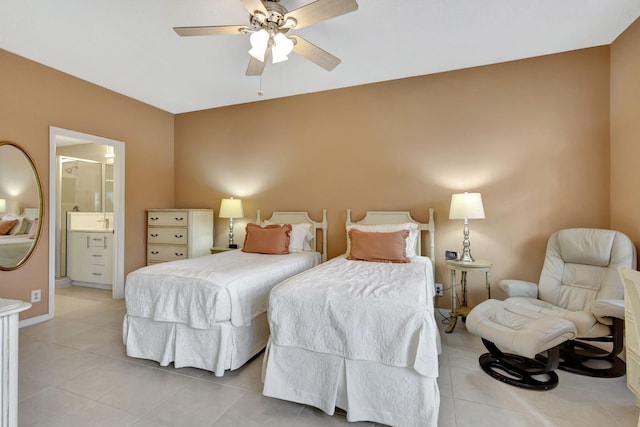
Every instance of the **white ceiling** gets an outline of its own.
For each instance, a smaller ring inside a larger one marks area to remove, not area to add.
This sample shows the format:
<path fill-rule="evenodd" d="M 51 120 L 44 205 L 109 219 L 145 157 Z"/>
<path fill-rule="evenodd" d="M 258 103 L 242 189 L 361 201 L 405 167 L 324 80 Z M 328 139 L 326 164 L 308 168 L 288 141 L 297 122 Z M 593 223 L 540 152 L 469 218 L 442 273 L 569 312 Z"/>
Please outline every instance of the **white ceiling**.
<path fill-rule="evenodd" d="M 343 62 L 330 73 L 293 53 L 287 62 L 266 66 L 262 79 L 263 97 L 257 96 L 261 78 L 244 76 L 248 61 L 249 40 L 247 35 L 208 36 L 181 38 L 171 28 L 179 26 L 247 24 L 249 16 L 239 0 L 0 0 L 0 47 L 11 52 L 173 113 L 180 113 L 452 70 L 608 44 L 640 16 L 640 0 L 358 0 L 359 9 L 355 12 L 292 31 L 340 58 Z M 291 11 L 311 0 L 282 0 L 281 4 Z"/>

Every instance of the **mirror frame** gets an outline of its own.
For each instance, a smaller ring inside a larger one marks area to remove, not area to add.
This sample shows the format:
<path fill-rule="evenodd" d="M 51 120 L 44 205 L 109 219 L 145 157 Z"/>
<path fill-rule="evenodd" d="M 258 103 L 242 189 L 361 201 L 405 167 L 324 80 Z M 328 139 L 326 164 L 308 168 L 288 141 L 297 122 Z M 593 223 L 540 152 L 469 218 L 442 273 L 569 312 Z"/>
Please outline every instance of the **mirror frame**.
<path fill-rule="evenodd" d="M 12 146 L 21 152 L 25 157 L 32 169 L 38 192 L 39 205 L 38 228 L 34 241 L 27 254 L 23 257 L 21 261 L 14 266 L 4 266 L 0 265 L 0 271 L 10 271 L 15 270 L 23 266 L 30 258 L 34 252 L 39 242 L 42 231 L 42 224 L 44 216 L 44 199 L 41 181 L 36 167 L 30 155 L 18 144 L 8 141 L 0 141 L 0 148 L 4 146 Z"/>

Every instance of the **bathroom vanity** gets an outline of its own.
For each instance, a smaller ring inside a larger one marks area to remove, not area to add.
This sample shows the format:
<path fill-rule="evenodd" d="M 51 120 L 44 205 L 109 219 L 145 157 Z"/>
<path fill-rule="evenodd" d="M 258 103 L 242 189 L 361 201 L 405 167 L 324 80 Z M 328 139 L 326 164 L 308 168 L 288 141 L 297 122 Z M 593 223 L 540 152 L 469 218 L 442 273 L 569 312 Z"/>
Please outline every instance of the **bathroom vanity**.
<path fill-rule="evenodd" d="M 112 213 L 78 213 L 68 213 L 67 222 L 67 276 L 72 280 L 72 284 L 107 289 L 111 288 L 113 273 L 113 242 Z"/>

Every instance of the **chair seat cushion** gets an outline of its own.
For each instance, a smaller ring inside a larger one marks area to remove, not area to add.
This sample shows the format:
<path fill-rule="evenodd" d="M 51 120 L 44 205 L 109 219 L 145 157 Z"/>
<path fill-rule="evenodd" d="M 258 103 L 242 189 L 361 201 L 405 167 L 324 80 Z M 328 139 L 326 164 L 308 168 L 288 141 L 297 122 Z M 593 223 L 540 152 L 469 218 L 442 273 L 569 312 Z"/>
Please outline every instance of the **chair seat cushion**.
<path fill-rule="evenodd" d="M 537 354 L 576 337 L 576 327 L 571 321 L 551 315 L 543 314 L 535 310 L 530 310 L 522 305 L 510 304 L 504 301 L 491 299 L 483 302 L 477 306 L 468 314 L 466 324 L 467 330 L 472 333 L 492 342 L 498 346 L 525 357 L 532 358 Z"/>
<path fill-rule="evenodd" d="M 588 311 L 574 311 L 559 307 L 538 299 L 523 297 L 512 297 L 506 299 L 504 302 L 509 305 L 518 306 L 529 311 L 536 312 L 540 314 L 553 316 L 565 319 L 576 325 L 578 338 L 592 338 L 608 336 L 611 332 L 609 326 L 599 323 L 597 319 Z"/>

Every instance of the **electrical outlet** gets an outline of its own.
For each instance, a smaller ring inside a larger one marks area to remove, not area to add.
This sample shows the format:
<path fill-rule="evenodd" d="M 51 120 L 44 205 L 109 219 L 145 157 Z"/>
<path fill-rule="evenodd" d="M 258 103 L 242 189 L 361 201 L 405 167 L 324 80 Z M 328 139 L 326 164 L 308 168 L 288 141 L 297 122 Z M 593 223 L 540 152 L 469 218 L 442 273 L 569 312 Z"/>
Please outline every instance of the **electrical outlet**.
<path fill-rule="evenodd" d="M 32 290 L 31 293 L 31 303 L 36 303 L 41 301 L 41 290 L 39 289 L 35 290 Z"/>
<path fill-rule="evenodd" d="M 443 296 L 443 285 L 438 283 L 436 283 L 435 286 L 435 295 L 438 296 Z"/>

